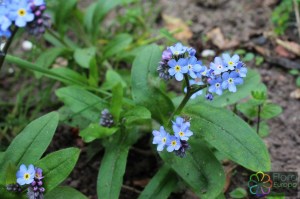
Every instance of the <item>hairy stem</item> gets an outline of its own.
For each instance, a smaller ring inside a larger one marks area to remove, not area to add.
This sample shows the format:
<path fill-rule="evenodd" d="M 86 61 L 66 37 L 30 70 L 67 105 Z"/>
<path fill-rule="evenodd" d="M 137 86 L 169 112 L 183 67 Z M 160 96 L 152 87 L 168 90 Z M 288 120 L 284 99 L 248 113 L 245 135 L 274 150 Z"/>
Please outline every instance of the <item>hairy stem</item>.
<path fill-rule="evenodd" d="M 257 131 L 256 129 L 257 135 L 259 133 L 260 123 L 260 119 L 261 109 L 261 105 L 258 105 L 258 109 L 257 122 Z"/>

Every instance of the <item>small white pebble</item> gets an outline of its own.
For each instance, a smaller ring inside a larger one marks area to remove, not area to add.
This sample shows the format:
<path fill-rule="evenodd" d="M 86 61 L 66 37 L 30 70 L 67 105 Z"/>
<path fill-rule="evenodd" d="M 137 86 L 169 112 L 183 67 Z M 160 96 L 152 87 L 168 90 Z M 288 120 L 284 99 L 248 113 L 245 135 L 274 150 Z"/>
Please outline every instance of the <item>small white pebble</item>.
<path fill-rule="evenodd" d="M 31 42 L 27 40 L 26 40 L 22 42 L 22 49 L 25 51 L 30 51 L 33 47 L 33 46 L 32 42 Z"/>
<path fill-rule="evenodd" d="M 11 66 L 8 70 L 9 75 L 10 74 L 13 74 L 14 72 L 14 70 Z"/>
<path fill-rule="evenodd" d="M 216 55 L 215 51 L 210 49 L 206 49 L 202 51 L 201 54 L 202 57 L 211 57 L 209 56 L 214 57 Z"/>

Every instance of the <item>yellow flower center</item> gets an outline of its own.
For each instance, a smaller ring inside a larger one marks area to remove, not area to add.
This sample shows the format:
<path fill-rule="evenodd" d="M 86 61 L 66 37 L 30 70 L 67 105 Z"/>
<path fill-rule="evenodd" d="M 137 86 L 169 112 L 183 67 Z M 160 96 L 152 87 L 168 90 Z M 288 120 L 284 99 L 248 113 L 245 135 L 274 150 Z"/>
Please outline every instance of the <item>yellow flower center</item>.
<path fill-rule="evenodd" d="M 18 11 L 18 15 L 22 17 L 26 15 L 26 10 L 24 9 L 19 9 Z"/>
<path fill-rule="evenodd" d="M 166 142 L 166 138 L 164 138 L 166 137 L 162 138 L 162 142 L 165 143 Z"/>
<path fill-rule="evenodd" d="M 28 180 L 30 178 L 30 174 L 29 173 L 25 173 L 23 177 L 24 177 L 25 180 Z"/>
<path fill-rule="evenodd" d="M 177 66 L 176 64 L 175 69 L 176 72 L 180 72 L 181 68 L 178 64 Z"/>
<path fill-rule="evenodd" d="M 173 146 L 176 146 L 177 142 L 175 140 L 171 142 L 172 147 Z"/>
<path fill-rule="evenodd" d="M 230 62 L 229 60 L 228 65 L 230 65 L 230 66 L 234 64 L 231 60 Z"/>
<path fill-rule="evenodd" d="M 180 131 L 179 134 L 181 137 L 184 136 L 184 132 Z"/>
<path fill-rule="evenodd" d="M 179 55 L 179 51 L 175 51 L 174 53 L 175 55 Z"/>

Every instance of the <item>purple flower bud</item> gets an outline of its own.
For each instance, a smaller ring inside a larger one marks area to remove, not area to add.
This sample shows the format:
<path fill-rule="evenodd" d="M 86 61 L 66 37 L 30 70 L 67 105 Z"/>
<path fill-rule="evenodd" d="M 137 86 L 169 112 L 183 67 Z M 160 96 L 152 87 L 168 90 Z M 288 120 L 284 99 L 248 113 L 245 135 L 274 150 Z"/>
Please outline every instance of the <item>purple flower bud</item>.
<path fill-rule="evenodd" d="M 41 5 L 39 8 L 40 11 L 44 11 L 46 8 L 46 6 L 45 5 Z"/>
<path fill-rule="evenodd" d="M 45 188 L 44 187 L 40 187 L 42 188 L 39 188 L 39 190 L 41 193 L 45 192 Z"/>
<path fill-rule="evenodd" d="M 31 184 L 31 186 L 34 186 L 32 187 L 36 186 L 36 181 L 33 181 Z"/>
<path fill-rule="evenodd" d="M 35 16 L 40 16 L 41 15 L 41 11 L 39 10 L 38 10 L 35 12 Z"/>
<path fill-rule="evenodd" d="M 37 20 L 37 24 L 41 25 L 43 22 L 43 18 L 42 20 L 41 18 Z"/>
<path fill-rule="evenodd" d="M 213 95 L 211 93 L 207 93 L 206 95 L 206 99 L 210 101 L 214 100 L 213 99 Z"/>
<path fill-rule="evenodd" d="M 170 60 L 172 57 L 172 52 L 168 49 L 166 50 L 164 50 L 162 54 L 162 59 L 165 60 Z"/>
<path fill-rule="evenodd" d="M 34 192 L 38 191 L 38 187 L 36 186 L 34 186 L 33 189 Z"/>
<path fill-rule="evenodd" d="M 38 181 L 37 185 L 38 183 L 38 186 L 42 186 L 43 184 L 43 182 L 42 181 Z"/>

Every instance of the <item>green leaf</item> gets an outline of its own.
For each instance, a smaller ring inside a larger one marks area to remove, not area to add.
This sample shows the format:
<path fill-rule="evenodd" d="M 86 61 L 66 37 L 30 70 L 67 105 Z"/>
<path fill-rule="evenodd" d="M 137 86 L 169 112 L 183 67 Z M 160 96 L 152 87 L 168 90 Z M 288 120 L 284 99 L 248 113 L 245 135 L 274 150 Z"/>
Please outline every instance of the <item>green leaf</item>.
<path fill-rule="evenodd" d="M 299 87 L 300 87 L 300 75 L 296 80 L 296 86 Z"/>
<path fill-rule="evenodd" d="M 85 142 L 90 142 L 96 139 L 99 139 L 107 137 L 112 135 L 118 131 L 118 128 L 112 127 L 114 128 L 109 128 L 99 125 L 99 123 L 91 123 L 88 127 L 80 132 L 80 135 Z"/>
<path fill-rule="evenodd" d="M 255 65 L 259 66 L 264 62 L 264 58 L 261 56 L 256 56 L 255 59 Z"/>
<path fill-rule="evenodd" d="M 69 107 L 74 113 L 74 114 L 81 113 L 79 114 L 86 118 L 93 122 L 98 122 L 99 120 L 101 111 L 108 106 L 106 102 L 102 99 L 95 95 L 81 88 L 80 88 L 73 86 L 69 86 L 71 87 L 66 87 L 56 90 L 56 94 L 60 100 L 62 100 L 68 108 Z"/>
<path fill-rule="evenodd" d="M 74 56 L 75 61 L 82 67 L 85 68 L 89 68 L 91 60 L 95 57 L 96 53 L 96 48 L 94 47 L 89 47 L 91 48 L 87 48 L 81 49 L 79 48 L 75 49 Z"/>
<path fill-rule="evenodd" d="M 289 70 L 289 73 L 292 75 L 298 75 L 299 74 L 299 70 L 295 69 L 291 69 L 293 70 Z"/>
<path fill-rule="evenodd" d="M 238 110 L 246 116 L 246 117 L 251 119 L 257 117 L 258 115 L 258 105 L 260 105 L 260 103 L 255 100 L 248 100 L 247 102 L 238 104 L 236 107 L 237 107 L 237 111 Z"/>
<path fill-rule="evenodd" d="M 193 119 L 191 123 L 191 129 L 194 133 L 196 137 L 202 137 L 214 147 L 226 155 L 232 160 L 241 165 L 253 171 L 270 171 L 270 158 L 265 144 L 252 128 L 246 123 L 232 112 L 225 109 L 217 108 L 205 105 L 195 105 L 193 106 L 189 106 L 184 109 L 184 113 Z"/>
<path fill-rule="evenodd" d="M 106 59 L 114 56 L 120 53 L 124 53 L 123 52 L 129 45 L 132 41 L 133 39 L 131 35 L 127 34 L 119 34 L 104 47 L 103 52 L 104 52 L 103 59 Z"/>
<path fill-rule="evenodd" d="M 87 84 L 88 81 L 86 77 L 83 76 L 74 70 L 72 70 L 68 68 L 54 68 L 49 71 L 51 71 L 59 75 L 61 75 L 68 79 L 72 79 L 73 81 L 75 80 L 77 82 L 82 82 L 82 84 Z M 71 85 L 75 84 L 72 82 L 67 83 Z"/>
<path fill-rule="evenodd" d="M 17 169 L 16 165 L 14 165 L 10 163 L 9 163 L 7 168 L 6 171 L 6 185 L 13 184 L 17 183 L 16 182 L 16 175 Z"/>
<path fill-rule="evenodd" d="M 248 61 L 252 61 L 255 57 L 256 56 L 252 53 L 247 53 L 243 59 L 243 61 L 248 62 Z"/>
<path fill-rule="evenodd" d="M 178 179 L 177 180 L 176 174 L 169 166 L 165 165 L 163 165 L 151 180 L 147 185 L 141 194 L 138 199 L 149 199 L 156 198 L 163 199 L 167 199 L 173 190 L 176 188 Z"/>
<path fill-rule="evenodd" d="M 260 122 L 259 130 L 258 135 L 259 133 L 260 137 L 263 137 L 261 138 L 268 136 L 269 134 L 269 127 L 267 123 L 265 122 Z M 254 128 L 255 132 L 257 128 L 255 126 Z"/>
<path fill-rule="evenodd" d="M 88 199 L 87 197 L 80 192 L 73 188 L 64 186 L 60 186 L 62 187 L 57 187 L 45 195 L 45 199 L 66 199 L 70 198 L 75 199 Z"/>
<path fill-rule="evenodd" d="M 23 164 L 27 165 L 35 163 L 43 154 L 51 141 L 57 126 L 59 118 L 57 112 L 52 112 L 37 119 L 33 121 L 28 125 L 25 128 L 12 142 L 9 146 L 5 153 L 5 155 L 2 162 L 0 162 L 0 168 L 2 168 L 0 171 L 0 184 L 3 184 L 5 179 L 4 175 L 5 175 L 7 164 L 10 163 L 19 166 Z"/>
<path fill-rule="evenodd" d="M 71 16 L 72 12 L 76 7 L 77 3 L 77 0 L 68 0 L 67 2 L 61 1 L 59 1 L 59 2 L 55 9 L 55 14 L 54 19 L 56 27 L 58 27 L 60 33 L 63 34 L 64 34 L 67 29 L 66 23 Z"/>
<path fill-rule="evenodd" d="M 97 190 L 98 198 L 109 198 L 113 199 L 115 198 L 119 198 L 119 195 L 123 181 L 123 176 L 125 172 L 126 164 L 129 148 L 129 146 L 124 144 L 120 143 L 120 145 L 115 145 L 113 144 L 107 147 L 103 158 L 101 162 L 101 164 L 98 176 L 97 185 Z"/>
<path fill-rule="evenodd" d="M 43 169 L 44 182 L 44 186 L 46 190 L 46 193 L 50 192 L 53 189 L 66 179 L 73 169 L 79 157 L 80 151 L 80 150 L 76 148 L 66 148 L 68 149 L 63 149 L 52 153 L 43 158 L 37 162 L 36 161 L 35 166 Z"/>
<path fill-rule="evenodd" d="M 121 84 L 122 83 L 120 83 L 113 87 L 112 91 L 111 108 L 110 110 L 116 124 L 117 122 L 118 124 L 120 115 L 122 108 L 123 92 L 123 88 Z"/>
<path fill-rule="evenodd" d="M 173 153 L 165 152 L 160 153 L 160 155 L 164 161 L 166 163 L 185 181 L 200 198 L 207 199 L 216 198 L 222 191 L 225 184 L 225 177 L 223 169 L 220 163 L 209 149 L 205 143 L 199 140 L 195 141 L 189 141 L 191 147 L 187 153 L 185 158 L 183 159 L 180 158 Z M 193 122 L 195 122 L 194 119 L 193 117 Z"/>
<path fill-rule="evenodd" d="M 135 125 L 141 121 L 145 121 L 146 120 L 151 119 L 151 112 L 147 109 L 145 107 L 139 106 L 137 106 L 127 111 L 123 116 L 123 118 L 125 118 L 126 125 L 131 125 L 131 124 Z"/>
<path fill-rule="evenodd" d="M 4 199 L 28 199 L 24 193 L 23 195 L 10 192 L 7 191 L 5 186 L 1 186 L 0 184 L 0 193 L 1 199 L 3 198 Z"/>
<path fill-rule="evenodd" d="M 282 113 L 282 109 L 279 105 L 271 103 L 267 103 L 263 105 L 261 113 L 261 118 L 265 119 L 269 119 L 277 116 L 281 114 Z"/>
<path fill-rule="evenodd" d="M 151 45 L 146 47 L 145 47 L 135 59 L 132 68 L 131 84 L 132 88 L 132 95 L 133 99 L 137 104 L 145 107 L 151 111 L 153 117 L 157 120 L 161 122 L 165 120 L 174 110 L 174 106 L 172 102 L 167 95 L 160 90 L 154 86 L 152 81 L 158 76 L 156 69 L 157 65 L 161 58 L 161 52 L 157 45 Z"/>
<path fill-rule="evenodd" d="M 246 54 L 246 50 L 242 49 L 238 49 L 234 51 L 234 54 L 242 55 Z"/>
<path fill-rule="evenodd" d="M 39 57 L 36 59 L 35 64 L 40 67 L 45 68 L 46 68 L 50 67 L 59 55 L 63 54 L 68 51 L 66 48 L 56 47 L 55 48 L 51 48 L 41 53 Z M 41 74 L 39 73 L 35 73 L 38 75 L 39 78 Z"/>
<path fill-rule="evenodd" d="M 230 197 L 235 199 L 246 198 L 247 196 L 247 191 L 243 188 L 237 188 L 235 189 L 229 193 Z"/>
<path fill-rule="evenodd" d="M 115 71 L 110 69 L 111 70 L 107 70 L 105 80 L 105 82 L 103 83 L 101 88 L 104 90 L 110 90 L 114 87 L 119 83 L 121 83 L 123 88 L 127 87 L 127 84 L 126 83 L 120 75 L 120 74 Z"/>

